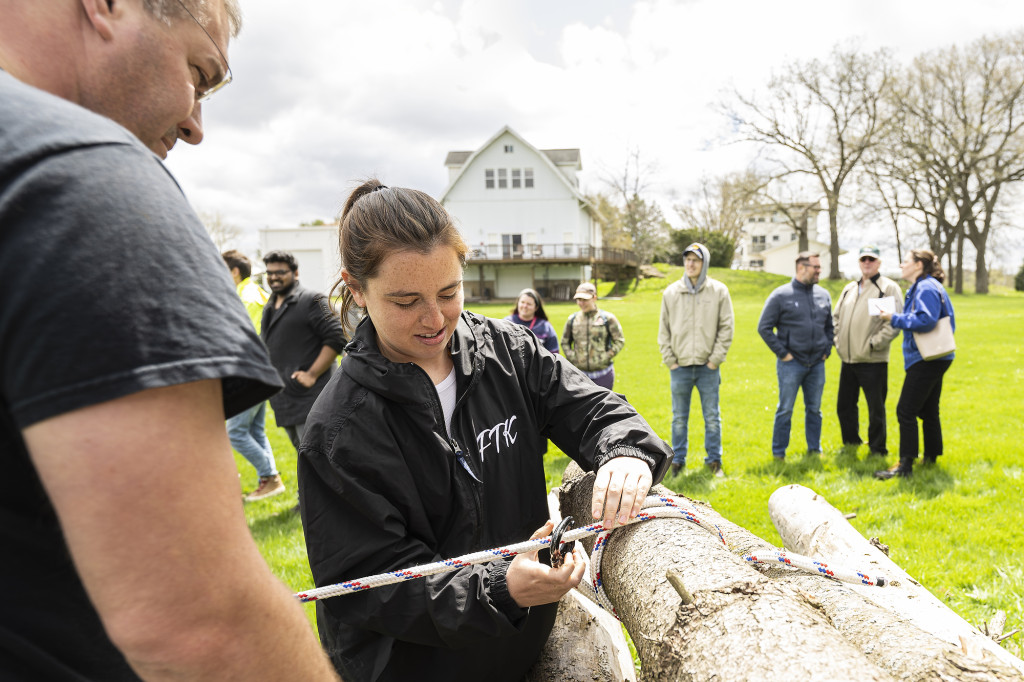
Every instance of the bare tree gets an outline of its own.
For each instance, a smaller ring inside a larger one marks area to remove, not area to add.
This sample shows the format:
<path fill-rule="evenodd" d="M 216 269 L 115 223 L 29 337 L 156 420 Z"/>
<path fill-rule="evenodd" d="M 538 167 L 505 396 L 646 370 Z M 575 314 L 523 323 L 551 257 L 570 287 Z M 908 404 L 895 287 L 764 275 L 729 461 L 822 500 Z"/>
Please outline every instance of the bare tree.
<path fill-rule="evenodd" d="M 954 271 L 956 291 L 962 292 L 964 239 L 969 240 L 975 249 L 975 292 L 988 293 L 988 272 L 986 254 L 989 238 L 998 222 L 1000 201 L 1024 175 L 1024 31 L 1004 36 L 978 40 L 962 50 L 955 46 L 918 56 L 908 70 L 905 85 L 896 91 L 902 118 L 898 136 L 899 146 L 893 153 L 905 156 L 923 185 L 932 205 L 921 209 L 932 217 L 946 239 L 945 248 L 955 241 L 957 258 Z"/>
<path fill-rule="evenodd" d="M 228 223 L 220 212 L 211 214 L 206 212 L 200 212 L 199 216 L 212 240 L 217 247 L 219 251 L 223 252 L 233 245 L 236 240 L 241 236 L 241 230 L 238 226 Z"/>
<path fill-rule="evenodd" d="M 793 62 L 769 81 L 766 97 L 761 99 L 732 92 L 736 103 L 724 106 L 725 112 L 739 131 L 740 138 L 782 152 L 774 161 L 776 178 L 801 173 L 814 178 L 824 194 L 829 217 L 830 236 L 831 278 L 839 278 L 838 214 L 843 185 L 866 153 L 884 132 L 890 119 L 885 96 L 892 83 L 894 69 L 890 54 L 884 50 L 862 55 L 854 46 L 835 46 L 828 61 Z"/>
<path fill-rule="evenodd" d="M 686 226 L 705 232 L 720 232 L 737 242 L 743 231 L 750 207 L 757 202 L 769 180 L 765 175 L 753 170 L 748 170 L 715 177 L 702 176 L 698 187 L 687 201 L 673 207 Z"/>
<path fill-rule="evenodd" d="M 614 175 L 606 174 L 605 183 L 614 190 L 616 197 L 621 203 L 619 209 L 623 228 L 630 236 L 633 250 L 638 260 L 637 274 L 634 283 L 634 289 L 639 282 L 642 267 L 651 263 L 654 255 L 668 240 L 668 226 L 658 205 L 648 195 L 653 166 L 641 162 L 640 150 L 634 148 L 628 152 L 627 159 L 620 174 Z"/>

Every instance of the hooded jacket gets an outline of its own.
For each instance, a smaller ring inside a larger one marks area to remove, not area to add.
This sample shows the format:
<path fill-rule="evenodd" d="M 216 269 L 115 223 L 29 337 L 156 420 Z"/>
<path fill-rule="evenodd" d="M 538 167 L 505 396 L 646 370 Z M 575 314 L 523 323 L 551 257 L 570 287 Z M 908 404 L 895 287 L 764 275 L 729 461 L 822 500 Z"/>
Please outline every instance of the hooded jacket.
<path fill-rule="evenodd" d="M 807 285 L 794 278 L 790 282 L 775 289 L 767 299 L 758 324 L 758 332 L 769 347 L 780 359 L 791 353 L 795 361 L 809 368 L 830 355 L 834 337 L 830 295 L 825 289 L 815 284 Z"/>
<path fill-rule="evenodd" d="M 902 292 L 897 283 L 877 273 L 861 290 L 859 280 L 848 283 L 841 293 L 833 311 L 834 344 L 843 363 L 888 363 L 890 344 L 900 332 L 879 316 L 870 315 L 868 309 L 868 299 L 893 296 L 896 314 L 902 311 Z"/>
<path fill-rule="evenodd" d="M 338 371 L 311 411 L 299 460 L 300 497 L 310 566 L 317 586 L 436 561 L 528 539 L 548 518 L 543 460 L 549 438 L 587 470 L 594 470 L 610 458 L 622 455 L 637 456 L 651 464 L 657 482 L 668 467 L 672 452 L 622 397 L 597 386 L 562 358 L 543 351 L 537 338 L 523 326 L 463 312 L 450 345 L 458 392 L 448 435 L 436 389 L 427 374 L 414 363 L 394 364 L 380 354 L 371 318 L 361 322 Z M 317 602 L 318 627 L 325 648 L 345 680 L 476 679 L 485 666 L 491 679 L 519 680 L 539 654 L 553 623 L 554 604 L 521 610 L 509 596 L 504 580 L 508 562 L 499 561 Z"/>
<path fill-rule="evenodd" d="M 685 275 L 667 287 L 663 294 L 658 335 L 658 342 L 664 364 L 669 367 L 713 364 L 717 366 L 724 362 L 733 337 L 734 325 L 732 304 L 727 287 L 722 283 L 707 276 L 710 253 L 705 246 L 699 245 L 703 259 L 701 272 L 695 284 Z"/>

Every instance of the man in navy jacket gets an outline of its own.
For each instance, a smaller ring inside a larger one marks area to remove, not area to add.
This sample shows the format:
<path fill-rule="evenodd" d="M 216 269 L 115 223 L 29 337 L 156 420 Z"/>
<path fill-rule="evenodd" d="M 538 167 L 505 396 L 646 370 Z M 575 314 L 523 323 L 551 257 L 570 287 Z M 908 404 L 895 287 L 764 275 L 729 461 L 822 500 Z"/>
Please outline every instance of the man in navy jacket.
<path fill-rule="evenodd" d="M 830 294 L 817 284 L 821 268 L 819 254 L 805 251 L 799 253 L 796 260 L 796 275 L 791 282 L 777 288 L 768 296 L 757 329 L 767 345 L 777 356 L 777 372 L 779 387 L 779 401 L 775 415 L 772 442 L 772 455 L 779 460 L 784 460 L 789 442 L 793 409 L 798 389 L 803 391 L 805 407 L 805 432 L 808 451 L 821 453 L 820 441 L 822 417 L 821 402 L 825 379 L 824 361 L 830 355 L 834 336 Z"/>

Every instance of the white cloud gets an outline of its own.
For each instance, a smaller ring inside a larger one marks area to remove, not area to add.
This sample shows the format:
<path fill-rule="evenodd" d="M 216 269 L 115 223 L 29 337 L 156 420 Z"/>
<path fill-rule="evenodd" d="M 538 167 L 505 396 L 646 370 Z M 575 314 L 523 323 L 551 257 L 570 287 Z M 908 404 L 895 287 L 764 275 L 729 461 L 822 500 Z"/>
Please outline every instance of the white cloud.
<path fill-rule="evenodd" d="M 838 41 L 857 39 L 865 49 L 888 47 L 905 60 L 921 52 L 1024 25 L 1024 3 L 1007 0 L 952 1 L 882 0 L 836 3 L 805 0 L 633 0 L 380 0 L 368 4 L 328 0 L 247 0 L 244 31 L 229 52 L 236 81 L 204 108 L 207 139 L 198 149 L 174 149 L 168 164 L 196 206 L 252 231 L 265 225 L 289 226 L 305 220 L 334 218 L 354 182 L 374 173 L 390 184 L 413 186 L 438 196 L 448 180 L 443 163 L 447 150 L 473 150 L 508 123 L 538 147 L 578 147 L 582 150 L 584 190 L 600 190 L 601 169 L 620 169 L 631 146 L 657 165 L 665 213 L 672 219 L 671 199 L 688 191 L 704 173 L 721 173 L 744 166 L 753 150 L 715 145 L 724 122 L 713 106 L 731 84 L 747 91 L 761 86 L 773 70 L 794 59 L 825 58 Z"/>

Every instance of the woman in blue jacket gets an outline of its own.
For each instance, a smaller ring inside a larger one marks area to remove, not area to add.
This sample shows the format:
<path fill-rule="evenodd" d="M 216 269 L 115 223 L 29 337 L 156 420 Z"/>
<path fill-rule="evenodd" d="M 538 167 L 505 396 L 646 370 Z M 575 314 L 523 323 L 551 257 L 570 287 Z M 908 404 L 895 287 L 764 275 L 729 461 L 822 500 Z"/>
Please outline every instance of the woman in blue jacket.
<path fill-rule="evenodd" d="M 942 317 L 949 317 L 951 326 L 956 331 L 953 307 L 942 285 L 944 273 L 934 253 L 926 249 L 917 249 L 910 252 L 901 264 L 902 278 L 912 283 L 905 299 L 903 312 L 898 314 L 882 313 L 879 317 L 890 322 L 893 328 L 903 329 L 903 350 L 906 375 L 897 407 L 897 416 L 900 432 L 899 463 L 887 470 L 875 472 L 875 477 L 882 480 L 911 476 L 913 463 L 918 453 L 918 418 L 922 423 L 924 447 L 923 457 L 925 464 L 933 464 L 942 453 L 943 447 L 939 408 L 943 377 L 954 359 L 954 353 L 927 361 L 922 358 L 912 333 L 932 331 Z"/>
<path fill-rule="evenodd" d="M 505 319 L 527 327 L 534 333 L 548 351 L 557 354 L 559 350 L 558 337 L 557 333 L 549 321 L 543 306 L 543 302 L 539 294 L 534 289 L 528 288 L 521 291 L 518 297 L 516 306 Z"/>

